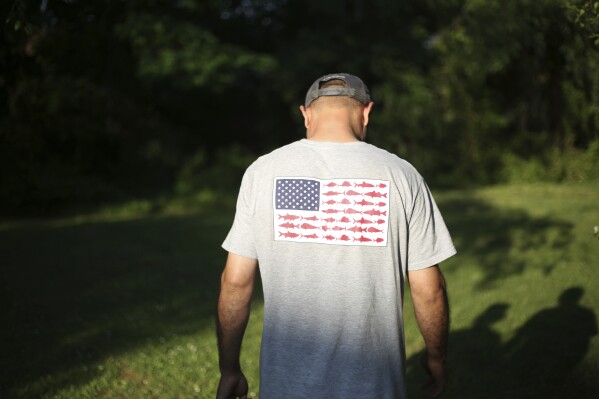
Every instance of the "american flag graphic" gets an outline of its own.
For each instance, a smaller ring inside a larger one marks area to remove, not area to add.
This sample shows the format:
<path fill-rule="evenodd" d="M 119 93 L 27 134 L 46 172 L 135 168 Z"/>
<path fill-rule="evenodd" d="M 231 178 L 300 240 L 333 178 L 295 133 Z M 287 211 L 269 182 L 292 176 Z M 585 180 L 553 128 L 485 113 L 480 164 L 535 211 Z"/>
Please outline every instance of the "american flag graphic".
<path fill-rule="evenodd" d="M 281 241 L 305 242 L 341 245 L 387 246 L 389 207 L 389 182 L 383 180 L 361 179 L 322 179 L 302 177 L 276 177 L 274 186 L 273 199 L 274 240 Z"/>

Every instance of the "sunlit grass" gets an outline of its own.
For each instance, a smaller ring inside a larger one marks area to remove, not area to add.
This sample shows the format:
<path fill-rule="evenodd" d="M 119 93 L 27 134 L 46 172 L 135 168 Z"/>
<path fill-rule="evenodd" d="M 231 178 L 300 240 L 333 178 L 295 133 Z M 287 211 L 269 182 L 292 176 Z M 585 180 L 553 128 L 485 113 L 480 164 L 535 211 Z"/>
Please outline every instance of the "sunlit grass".
<path fill-rule="evenodd" d="M 1 277 L 4 298 L 2 302 L 1 398 L 213 398 L 218 378 L 214 316 L 219 279 L 226 253 L 219 247 L 233 219 L 232 199 L 207 198 L 205 192 L 202 198 L 165 199 L 125 204 L 67 218 L 41 221 L 14 221 L 0 228 Z M 448 281 L 452 313 L 452 353 L 449 370 L 454 372 L 446 398 L 505 397 L 498 382 L 487 376 L 517 380 L 506 368 L 490 364 L 467 380 L 463 370 L 473 371 L 464 336 L 481 336 L 473 324 L 491 305 L 506 304 L 505 315 L 486 327 L 488 336 L 498 338 L 491 346 L 501 354 L 507 342 L 519 340 L 522 326 L 544 309 L 556 308 L 559 296 L 569 287 L 580 287 L 584 292 L 579 306 L 598 312 L 599 302 L 597 273 L 599 241 L 593 237 L 593 226 L 599 224 L 599 186 L 526 185 L 435 193 L 460 254 L 441 265 Z M 599 339 L 595 335 L 574 368 L 578 379 L 562 381 L 551 398 L 570 393 L 578 397 L 591 397 L 587 377 L 599 373 Z M 251 397 L 258 396 L 258 365 L 263 301 L 257 294 L 246 336 L 242 364 L 250 382 Z M 414 398 L 423 377 L 414 358 L 423 345 L 406 295 L 406 339 L 410 388 Z M 521 386 L 512 387 L 512 397 L 535 397 L 524 380 Z M 502 366 L 513 357 L 496 360 Z M 547 334 L 561 334 L 559 327 Z M 549 385 L 555 376 L 548 375 Z"/>

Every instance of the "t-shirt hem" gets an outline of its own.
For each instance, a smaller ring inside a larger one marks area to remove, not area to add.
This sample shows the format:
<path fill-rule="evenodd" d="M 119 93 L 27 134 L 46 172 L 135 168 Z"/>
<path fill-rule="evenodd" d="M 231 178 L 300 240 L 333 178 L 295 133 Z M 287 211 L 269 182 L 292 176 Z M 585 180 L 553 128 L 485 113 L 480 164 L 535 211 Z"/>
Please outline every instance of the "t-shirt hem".
<path fill-rule="evenodd" d="M 251 253 L 242 249 L 240 249 L 225 242 L 220 246 L 224 249 L 229 252 L 251 259 L 257 260 L 257 256 L 255 253 Z"/>
<path fill-rule="evenodd" d="M 418 270 L 427 268 L 435 265 L 443 261 L 456 254 L 457 250 L 453 246 L 450 248 L 448 248 L 431 257 L 419 262 L 411 263 L 408 264 L 408 271 Z"/>

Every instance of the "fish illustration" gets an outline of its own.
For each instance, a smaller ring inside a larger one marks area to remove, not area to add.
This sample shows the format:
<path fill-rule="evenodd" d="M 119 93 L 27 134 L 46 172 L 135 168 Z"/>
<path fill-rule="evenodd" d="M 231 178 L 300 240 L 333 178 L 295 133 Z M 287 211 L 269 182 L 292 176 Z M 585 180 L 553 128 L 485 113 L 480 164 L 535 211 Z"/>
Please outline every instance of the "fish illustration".
<path fill-rule="evenodd" d="M 321 211 L 324 213 L 330 214 L 334 214 L 342 211 L 339 210 L 333 209 L 332 209 L 326 209 Z"/>
<path fill-rule="evenodd" d="M 283 233 L 284 232 L 279 232 L 280 236 L 282 236 L 286 238 L 295 238 L 299 236 L 300 236 L 300 234 L 291 232 L 287 231 L 289 232 Z"/>
<path fill-rule="evenodd" d="M 303 229 L 316 229 L 319 227 L 306 223 L 304 223 L 300 225 L 300 228 Z"/>
<path fill-rule="evenodd" d="M 380 203 L 376 204 L 376 206 L 381 207 L 385 207 L 386 205 L 386 203 L 384 202 L 378 202 Z"/>
<path fill-rule="evenodd" d="M 380 238 L 376 238 L 375 241 L 377 243 L 383 242 L 384 240 L 385 239 L 378 237 Z"/>
<path fill-rule="evenodd" d="M 386 211 L 381 211 L 372 209 L 372 210 L 365 211 L 362 213 L 372 216 L 379 216 L 381 215 L 386 216 Z"/>
<path fill-rule="evenodd" d="M 351 232 L 358 233 L 365 232 L 366 230 L 366 228 L 363 228 L 359 226 L 354 226 L 350 228 L 346 228 L 346 230 L 353 231 Z"/>
<path fill-rule="evenodd" d="M 345 216 L 340 219 L 339 220 L 340 223 L 349 223 L 350 221 L 351 220 L 347 217 Z"/>
<path fill-rule="evenodd" d="M 347 241 L 351 240 L 350 239 L 347 235 L 342 235 L 342 236 L 338 238 L 338 240 Z"/>
<path fill-rule="evenodd" d="M 328 191 L 324 193 L 321 195 L 330 196 L 334 196 L 342 194 L 341 192 L 332 191 Z"/>
<path fill-rule="evenodd" d="M 303 238 L 316 239 L 320 238 L 314 233 L 313 234 L 307 235 L 302 235 Z"/>
<path fill-rule="evenodd" d="M 298 225 L 288 222 L 286 222 L 281 224 L 280 223 L 279 227 L 290 229 L 291 228 L 297 228 L 298 226 Z"/>
<path fill-rule="evenodd" d="M 334 221 L 336 220 L 332 217 L 328 217 L 330 218 L 322 219 L 322 220 L 328 223 L 336 222 Z"/>
<path fill-rule="evenodd" d="M 351 190 L 349 190 L 344 193 L 344 194 L 348 196 L 350 196 L 363 195 L 358 192 Z"/>
<path fill-rule="evenodd" d="M 375 191 L 372 191 L 367 193 L 363 194 L 372 198 L 377 198 L 382 197 L 387 198 L 387 194 L 385 193 L 380 193 Z"/>
<path fill-rule="evenodd" d="M 375 222 L 378 224 L 384 224 L 385 222 L 385 220 L 381 219 L 379 219 Z"/>
<path fill-rule="evenodd" d="M 369 224 L 374 223 L 371 220 L 365 219 L 362 217 L 362 218 L 358 220 L 354 220 L 354 223 L 365 224 Z"/>
<path fill-rule="evenodd" d="M 354 183 L 354 187 L 360 187 L 364 188 L 375 187 L 375 185 L 365 182 L 361 182 L 363 183 L 355 184 Z"/>
<path fill-rule="evenodd" d="M 325 187 L 334 187 L 338 185 L 334 182 L 329 182 L 328 184 L 324 184 Z"/>
<path fill-rule="evenodd" d="M 357 238 L 353 238 L 355 239 L 352 241 L 367 242 L 372 242 L 373 240 L 369 238 L 365 237 L 363 235 Z"/>
<path fill-rule="evenodd" d="M 338 202 L 339 204 L 348 205 L 351 203 L 350 200 L 346 199 L 348 198 L 343 198 L 342 200 Z"/>
<path fill-rule="evenodd" d="M 319 217 L 313 216 L 309 217 L 302 217 L 302 220 L 316 221 L 320 219 L 317 218 Z"/>
<path fill-rule="evenodd" d="M 341 184 L 339 185 L 342 187 L 351 187 L 351 183 L 347 181 L 345 181 Z"/>
<path fill-rule="evenodd" d="M 370 227 L 366 230 L 368 231 L 366 232 L 373 233 L 383 232 L 383 230 L 378 229 L 374 227 Z"/>
<path fill-rule="evenodd" d="M 299 217 L 301 216 L 286 214 L 288 215 L 278 215 L 280 220 L 280 218 L 283 218 L 283 220 L 293 220 L 301 218 Z"/>
<path fill-rule="evenodd" d="M 358 205 L 365 206 L 370 205 L 374 205 L 374 203 L 364 200 L 362 200 L 358 202 L 354 201 L 355 204 Z"/>
<path fill-rule="evenodd" d="M 337 203 L 335 200 L 330 200 L 326 201 L 323 201 L 322 204 L 333 205 Z"/>
<path fill-rule="evenodd" d="M 345 209 L 344 213 L 347 214 L 361 214 L 362 212 L 356 210 L 351 208 L 346 208 L 348 209 Z"/>
<path fill-rule="evenodd" d="M 329 241 L 334 240 L 335 238 L 335 237 L 331 235 L 326 235 L 328 236 L 324 236 L 323 238 Z"/>

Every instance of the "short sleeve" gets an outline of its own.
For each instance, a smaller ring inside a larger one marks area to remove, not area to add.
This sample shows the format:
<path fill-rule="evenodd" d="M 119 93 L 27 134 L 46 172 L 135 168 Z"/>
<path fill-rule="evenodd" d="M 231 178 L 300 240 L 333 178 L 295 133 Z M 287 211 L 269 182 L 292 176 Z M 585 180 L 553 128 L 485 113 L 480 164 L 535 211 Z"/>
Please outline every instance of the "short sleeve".
<path fill-rule="evenodd" d="M 419 177 L 417 187 L 414 193 L 412 211 L 409 220 L 408 253 L 407 270 L 416 270 L 426 268 L 437 264 L 454 255 L 456 251 L 445 223 L 429 189 L 425 182 Z"/>
<path fill-rule="evenodd" d="M 257 253 L 255 243 L 255 232 L 253 226 L 255 226 L 254 218 L 255 210 L 253 198 L 253 177 L 251 166 L 245 173 L 243 177 L 237 201 L 235 217 L 233 224 L 227 236 L 222 245 L 225 250 L 252 259 L 257 259 Z"/>

